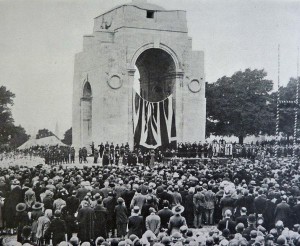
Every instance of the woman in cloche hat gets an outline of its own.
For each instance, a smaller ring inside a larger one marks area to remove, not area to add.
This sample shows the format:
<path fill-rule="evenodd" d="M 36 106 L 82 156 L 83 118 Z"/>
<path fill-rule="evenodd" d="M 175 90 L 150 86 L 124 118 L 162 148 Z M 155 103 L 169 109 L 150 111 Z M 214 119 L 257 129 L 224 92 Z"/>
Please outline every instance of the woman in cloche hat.
<path fill-rule="evenodd" d="M 17 232 L 17 241 L 22 243 L 22 231 L 24 226 L 28 225 L 30 221 L 26 209 L 27 208 L 25 203 L 18 203 L 16 207 L 16 214 Z"/>
<path fill-rule="evenodd" d="M 180 227 L 184 225 L 188 225 L 186 224 L 186 220 L 181 214 L 183 213 L 184 209 L 184 207 L 180 205 L 176 205 L 178 206 L 173 207 L 172 211 L 174 215 L 170 218 L 168 231 L 169 233 L 169 235 L 171 235 L 175 232 L 178 231 L 178 232 L 180 231 Z"/>

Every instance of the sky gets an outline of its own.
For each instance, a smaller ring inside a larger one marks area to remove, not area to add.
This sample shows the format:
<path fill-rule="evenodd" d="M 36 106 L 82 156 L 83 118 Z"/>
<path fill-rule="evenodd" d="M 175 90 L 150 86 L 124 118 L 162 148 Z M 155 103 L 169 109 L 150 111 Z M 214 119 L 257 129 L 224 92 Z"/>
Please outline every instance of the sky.
<path fill-rule="evenodd" d="M 83 35 L 92 34 L 93 26 L 93 18 L 116 6 L 131 1 L 117 0 L 0 0 L 0 84 L 5 86 L 16 95 L 12 109 L 13 116 L 17 125 L 21 124 L 31 135 L 39 129 L 46 128 L 54 132 L 57 123 L 61 136 L 72 124 L 72 88 L 74 68 L 74 55 L 82 50 Z M 300 45 L 300 0 L 192 0 L 148 0 L 149 3 L 157 4 L 167 9 L 178 9 L 187 11 L 187 17 L 189 34 L 193 39 L 193 49 L 205 51 L 205 67 L 206 81 L 213 82 L 223 76 L 231 76 L 234 72 L 248 68 L 255 69 L 264 69 L 268 74 L 267 78 L 273 80 L 277 84 L 278 43 L 280 46 L 280 83 L 284 85 L 288 83 L 289 77 L 297 77 L 297 49 Z"/>

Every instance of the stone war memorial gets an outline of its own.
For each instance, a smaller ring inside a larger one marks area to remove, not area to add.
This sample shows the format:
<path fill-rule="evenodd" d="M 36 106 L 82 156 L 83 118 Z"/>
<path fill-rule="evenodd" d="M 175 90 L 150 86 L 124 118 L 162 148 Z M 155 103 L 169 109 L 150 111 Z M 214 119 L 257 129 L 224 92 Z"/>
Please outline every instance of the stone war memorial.
<path fill-rule="evenodd" d="M 83 37 L 83 50 L 75 56 L 73 92 L 73 117 L 72 121 L 73 133 L 73 145 L 77 148 L 90 145 L 93 141 L 97 144 L 107 141 L 120 144 L 128 142 L 130 146 L 138 145 L 150 148 L 165 147 L 172 143 L 185 142 L 204 141 L 205 135 L 206 102 L 205 91 L 204 52 L 192 50 L 192 39 L 188 34 L 186 12 L 182 10 L 168 10 L 141 0 L 134 0 L 133 2 L 116 7 L 94 19 L 94 26 L 93 33 Z"/>

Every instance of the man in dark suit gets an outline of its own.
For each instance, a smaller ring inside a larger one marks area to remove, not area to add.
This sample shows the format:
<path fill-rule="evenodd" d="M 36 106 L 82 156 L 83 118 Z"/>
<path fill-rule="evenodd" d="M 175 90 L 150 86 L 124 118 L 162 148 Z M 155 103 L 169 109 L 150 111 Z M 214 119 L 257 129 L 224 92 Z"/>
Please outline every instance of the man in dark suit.
<path fill-rule="evenodd" d="M 297 203 L 292 209 L 292 211 L 294 219 L 294 224 L 300 224 L 300 196 L 298 196 L 297 199 Z"/>
<path fill-rule="evenodd" d="M 103 144 L 102 141 L 100 145 L 98 145 L 99 148 L 100 158 L 102 158 L 104 150 L 105 149 Z"/>
<path fill-rule="evenodd" d="M 249 241 L 250 239 L 250 235 L 251 231 L 256 230 L 257 230 L 256 225 L 256 216 L 254 214 L 250 214 L 248 217 L 248 227 L 242 232 L 242 236 L 245 238 Z"/>
<path fill-rule="evenodd" d="M 219 222 L 218 227 L 217 225 L 218 230 L 223 231 L 224 229 L 228 229 L 232 235 L 233 234 L 235 233 L 235 228 L 236 224 L 231 218 L 232 214 L 231 210 L 226 210 L 224 216 L 225 214 L 225 218 Z"/>
<path fill-rule="evenodd" d="M 75 190 L 73 191 L 71 196 L 67 198 L 66 203 L 67 210 L 69 211 L 72 216 L 74 216 L 74 215 L 78 209 L 80 202 L 78 198 L 77 199 L 76 194 L 77 192 Z"/>
<path fill-rule="evenodd" d="M 247 223 L 248 218 L 247 213 L 247 209 L 244 207 L 243 206 L 240 210 L 240 214 L 241 214 L 240 216 L 236 218 L 235 222 L 237 223 L 235 224 L 242 223 L 244 224 L 244 228 L 247 228 L 248 226 L 248 221 Z"/>
<path fill-rule="evenodd" d="M 94 208 L 95 217 L 94 226 L 94 239 L 101 236 L 105 239 L 107 238 L 107 225 L 106 227 L 107 222 L 108 210 L 103 205 L 102 198 L 101 198 L 97 200 L 97 204 Z"/>
<path fill-rule="evenodd" d="M 251 214 L 254 213 L 254 197 L 251 195 L 249 195 L 249 191 L 248 190 L 244 190 L 243 192 L 243 196 L 242 196 L 236 200 L 235 205 L 236 208 L 239 209 L 243 207 L 244 207 L 248 210 L 246 211 Z"/>
<path fill-rule="evenodd" d="M 291 209 L 289 205 L 287 203 L 287 198 L 285 194 L 283 197 L 282 195 L 282 202 L 277 205 L 275 209 L 275 223 L 279 220 L 280 220 L 285 224 L 283 225 L 288 227 L 291 223 L 290 222 Z"/>
<path fill-rule="evenodd" d="M 88 202 L 84 200 L 82 203 L 82 207 L 83 208 L 79 209 L 77 219 L 79 227 L 78 236 L 78 237 L 82 242 L 87 241 L 89 241 L 94 238 L 94 228 L 95 214 L 94 210 L 90 207 Z"/>
<path fill-rule="evenodd" d="M 168 204 L 172 204 L 173 200 L 173 196 L 171 194 L 164 190 L 165 189 L 161 186 L 160 186 L 158 187 L 157 188 L 157 197 L 159 200 L 158 209 L 162 209 L 164 207 L 163 202 L 165 200 L 166 200 L 170 203 Z"/>
<path fill-rule="evenodd" d="M 173 215 L 173 213 L 171 209 L 169 209 L 169 202 L 166 200 L 163 201 L 164 208 L 158 211 L 157 214 L 160 217 L 161 221 L 161 228 L 163 228 L 167 229 L 168 227 L 168 223 L 170 219 Z"/>
<path fill-rule="evenodd" d="M 60 218 L 61 214 L 61 212 L 60 210 L 56 210 L 54 214 L 54 218 L 51 222 L 49 227 L 46 231 L 45 233 L 45 237 L 46 239 L 50 239 L 52 234 L 52 241 L 53 245 L 57 245 L 61 242 L 65 240 L 65 236 L 67 232 L 65 221 Z"/>
<path fill-rule="evenodd" d="M 132 211 L 132 215 L 129 217 L 128 222 L 128 237 L 133 234 L 137 236 L 139 238 L 141 238 L 143 233 L 144 224 L 143 217 L 139 215 L 140 208 L 138 206 L 134 206 L 134 207 Z"/>
<path fill-rule="evenodd" d="M 263 193 L 263 190 L 261 189 L 258 190 L 258 195 L 254 200 L 255 210 L 257 214 L 263 214 L 265 211 L 267 204 L 267 199 Z"/>

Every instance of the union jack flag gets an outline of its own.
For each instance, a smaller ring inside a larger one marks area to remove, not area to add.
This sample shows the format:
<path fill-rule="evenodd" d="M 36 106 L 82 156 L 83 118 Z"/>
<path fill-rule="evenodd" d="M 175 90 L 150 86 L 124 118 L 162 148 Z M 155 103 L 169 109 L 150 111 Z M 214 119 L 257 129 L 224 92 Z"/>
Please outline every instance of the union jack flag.
<path fill-rule="evenodd" d="M 173 99 L 173 96 L 171 95 L 167 98 L 159 102 L 150 102 L 146 100 L 141 97 L 136 92 L 134 99 L 133 106 L 134 138 L 135 144 L 141 145 L 148 148 L 155 148 L 166 145 L 176 140 L 175 110 Z"/>

